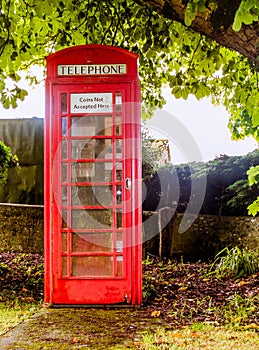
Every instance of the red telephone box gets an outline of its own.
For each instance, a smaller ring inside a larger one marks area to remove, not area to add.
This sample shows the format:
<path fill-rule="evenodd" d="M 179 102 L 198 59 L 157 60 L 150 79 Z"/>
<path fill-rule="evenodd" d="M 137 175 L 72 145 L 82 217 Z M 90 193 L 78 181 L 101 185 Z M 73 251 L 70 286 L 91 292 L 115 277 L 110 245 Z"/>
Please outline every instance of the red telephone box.
<path fill-rule="evenodd" d="M 139 305 L 142 298 L 141 231 L 141 163 L 140 96 L 137 62 L 137 55 L 120 48 L 101 45 L 83 45 L 62 50 L 47 57 L 46 102 L 45 147 L 45 302 L 51 305 L 114 304 Z"/>

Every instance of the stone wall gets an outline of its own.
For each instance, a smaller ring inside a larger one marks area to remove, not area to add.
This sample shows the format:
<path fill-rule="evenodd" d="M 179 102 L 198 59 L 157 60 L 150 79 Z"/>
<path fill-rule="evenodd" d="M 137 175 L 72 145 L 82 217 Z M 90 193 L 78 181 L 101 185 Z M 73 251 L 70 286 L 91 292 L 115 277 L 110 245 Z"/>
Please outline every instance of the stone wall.
<path fill-rule="evenodd" d="M 237 246 L 241 248 L 250 249 L 254 250 L 259 248 L 259 217 L 236 217 L 201 215 L 195 217 L 189 214 L 186 219 L 195 222 L 183 233 L 179 233 L 179 227 L 184 214 L 178 214 L 173 216 L 170 222 L 162 231 L 162 242 L 165 236 L 165 246 L 170 240 L 170 252 L 163 255 L 171 258 L 175 258 L 193 261 L 213 259 L 217 253 L 226 247 L 231 248 Z M 144 228 L 144 255 L 150 253 L 159 256 L 159 243 L 160 243 L 158 223 L 158 215 L 149 212 L 143 214 Z M 162 251 L 166 252 L 168 247 L 163 247 Z"/>
<path fill-rule="evenodd" d="M 190 214 L 187 219 L 195 222 L 184 232 L 179 234 L 179 227 L 183 218 L 182 214 L 173 215 L 165 210 L 162 214 L 168 216 L 160 218 L 163 220 L 167 219 L 169 214 L 173 217 L 162 231 L 162 245 L 161 249 L 163 256 L 191 261 L 205 260 L 214 258 L 215 254 L 227 246 L 230 248 L 236 246 L 241 248 L 254 249 L 259 248 L 259 217 L 224 217 L 204 215 L 199 215 L 196 219 Z M 43 206 L 6 204 L 0 204 L 0 221 L 1 225 L 0 236 L 1 243 L 0 248 L 0 252 L 6 252 L 43 253 L 44 249 L 44 213 Z M 151 212 L 144 213 L 143 238 L 143 249 L 144 257 L 149 253 L 159 256 L 159 236 L 158 213 Z"/>
<path fill-rule="evenodd" d="M 44 228 L 44 219 L 43 206 L 26 205 L 6 204 L 0 204 L 0 222 L 1 226 L 0 235 L 0 252 L 13 252 L 36 253 L 42 254 L 44 249 L 44 240 L 43 236 Z"/>
<path fill-rule="evenodd" d="M 0 119 L 0 140 L 10 147 L 13 154 L 17 155 L 19 163 L 19 167 L 9 168 L 7 183 L 4 185 L 0 186 L 0 202 L 6 203 L 35 204 L 43 204 L 43 180 L 44 166 L 43 162 L 44 152 L 44 118 L 33 118 L 9 119 Z"/>
<path fill-rule="evenodd" d="M 176 256 L 183 255 L 191 260 L 208 259 L 214 258 L 216 254 L 226 247 L 231 248 L 237 246 L 244 249 L 253 250 L 259 248 L 259 218 L 245 217 L 238 217 L 199 215 L 190 228 L 185 233 L 179 233 L 178 227 L 182 219 L 183 215 L 177 215 L 173 228 L 171 251 L 171 256 Z"/>

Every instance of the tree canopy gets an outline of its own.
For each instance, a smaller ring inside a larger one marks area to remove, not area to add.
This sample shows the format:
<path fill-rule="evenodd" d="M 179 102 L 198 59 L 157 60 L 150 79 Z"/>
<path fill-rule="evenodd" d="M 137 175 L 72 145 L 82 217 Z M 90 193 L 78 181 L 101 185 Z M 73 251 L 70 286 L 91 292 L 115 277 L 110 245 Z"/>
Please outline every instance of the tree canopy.
<path fill-rule="evenodd" d="M 206 190 L 200 212 L 202 214 L 217 215 L 246 216 L 248 204 L 253 215 L 253 208 L 251 201 L 255 200 L 259 194 L 259 189 L 256 183 L 259 179 L 258 175 L 250 187 L 247 178 L 247 171 L 252 173 L 259 163 L 259 151 L 253 151 L 244 156 L 232 156 L 222 155 L 207 163 L 195 162 L 177 165 L 168 165 L 159 169 L 159 176 L 155 175 L 151 178 L 146 180 L 147 194 L 143 204 L 144 210 L 155 210 L 158 206 L 162 207 L 167 206 L 172 207 L 176 206 L 177 212 L 184 213 L 189 204 L 195 201 L 201 192 L 204 185 L 204 178 L 206 178 Z M 191 213 L 196 214 L 196 212 Z"/>
<path fill-rule="evenodd" d="M 248 130 L 258 140 L 259 111 L 258 72 L 259 43 L 258 26 L 259 5 L 257 0 L 190 0 L 155 0 L 151 1 L 137 0 L 119 0 L 113 1 L 89 0 L 2 0 L 0 12 L 0 65 L 1 69 L 0 88 L 1 101 L 4 107 L 15 107 L 18 99 L 24 100 L 27 92 L 19 86 L 19 71 L 27 70 L 34 64 L 44 65 L 46 55 L 69 46 L 82 44 L 99 43 L 123 47 L 139 54 L 142 97 L 147 113 L 153 108 L 162 106 L 164 101 L 161 95 L 162 86 L 166 84 L 170 86 L 173 94 L 176 98 L 186 98 L 193 93 L 198 99 L 209 95 L 215 103 L 222 103 L 230 113 L 230 125 L 234 138 L 244 137 Z M 38 80 L 29 70 L 27 77 L 33 84 Z M 6 84 L 8 78 L 14 82 L 12 86 Z M 246 109 L 246 120 L 244 123 L 242 113 Z"/>

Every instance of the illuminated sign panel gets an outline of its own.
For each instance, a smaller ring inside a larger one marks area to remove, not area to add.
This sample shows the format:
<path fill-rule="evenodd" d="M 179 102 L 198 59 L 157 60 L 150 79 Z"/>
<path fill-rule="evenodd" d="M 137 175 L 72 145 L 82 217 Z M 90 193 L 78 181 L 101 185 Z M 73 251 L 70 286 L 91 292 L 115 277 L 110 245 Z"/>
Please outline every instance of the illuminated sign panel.
<path fill-rule="evenodd" d="M 125 74 L 127 73 L 126 64 L 95 64 L 91 65 L 59 65 L 57 66 L 57 70 L 58 76 L 70 75 L 118 75 Z"/>

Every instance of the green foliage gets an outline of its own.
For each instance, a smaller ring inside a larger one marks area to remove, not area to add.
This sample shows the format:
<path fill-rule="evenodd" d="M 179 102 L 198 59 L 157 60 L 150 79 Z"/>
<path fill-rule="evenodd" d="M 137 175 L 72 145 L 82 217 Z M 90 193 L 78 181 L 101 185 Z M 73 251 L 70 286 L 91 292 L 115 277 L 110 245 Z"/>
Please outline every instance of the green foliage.
<path fill-rule="evenodd" d="M 225 190 L 223 197 L 223 212 L 229 215 L 247 215 L 247 208 L 251 203 L 252 200 L 256 198 L 259 191 L 257 188 L 249 186 L 247 179 L 240 179 L 229 185 Z"/>
<path fill-rule="evenodd" d="M 252 166 L 247 172 L 249 184 L 251 186 L 258 183 L 259 179 L 259 165 L 255 166 Z M 248 206 L 248 214 L 251 215 L 255 216 L 259 211 L 259 195 L 256 200 Z"/>
<path fill-rule="evenodd" d="M 201 12 L 205 11 L 206 7 L 205 6 L 206 1 L 202 0 L 192 0 L 194 1 L 189 1 L 186 7 L 185 16 L 184 20 L 186 25 L 189 27 L 195 18 L 199 10 Z"/>
<path fill-rule="evenodd" d="M 242 0 L 236 13 L 235 12 L 234 21 L 232 27 L 237 33 L 241 28 L 242 24 L 249 25 L 255 22 L 258 22 L 259 18 L 259 5 L 258 0 Z M 219 1 L 215 0 L 205 1 L 207 0 L 189 0 L 186 7 L 184 20 L 186 25 L 190 26 L 193 21 L 197 16 L 198 12 L 203 13 L 208 9 L 212 7 L 217 7 Z"/>
<path fill-rule="evenodd" d="M 259 195 L 256 200 L 247 207 L 248 209 L 248 214 L 251 215 L 255 216 L 259 211 Z"/>
<path fill-rule="evenodd" d="M 8 172 L 8 168 L 12 166 L 17 166 L 18 164 L 18 160 L 17 156 L 16 156 L 11 153 L 11 149 L 2 142 L 0 140 L 0 185 L 4 184 L 6 181 Z"/>
<path fill-rule="evenodd" d="M 0 336 L 5 334 L 23 321 L 31 317 L 42 308 L 42 303 L 26 303 L 22 302 L 18 299 L 12 301 L 2 302 L 0 304 Z"/>
<path fill-rule="evenodd" d="M 255 128 L 259 125 L 258 86 L 258 73 L 246 58 L 196 33 L 179 23 L 164 18 L 153 10 L 147 2 L 143 3 L 131 0 L 104 1 L 100 0 L 83 0 L 79 2 L 74 0 L 30 0 L 26 1 L 12 0 L 5 0 L 1 2 L 0 23 L 0 65 L 1 69 L 0 90 L 0 98 L 2 103 L 6 108 L 15 107 L 19 99 L 23 100 L 27 93 L 19 85 L 19 71 L 28 70 L 28 79 L 32 81 L 38 81 L 28 69 L 35 64 L 44 65 L 46 55 L 66 47 L 81 44 L 99 43 L 119 46 L 140 54 L 139 67 L 142 91 L 143 111 L 145 117 L 150 116 L 153 109 L 157 107 L 162 107 L 164 103 L 161 93 L 162 86 L 166 83 L 170 86 L 175 97 L 186 99 L 190 94 L 194 95 L 199 99 L 211 95 L 215 103 L 224 103 L 233 120 L 240 118 L 240 114 L 245 108 Z M 258 6 L 256 0 L 247 0 L 241 2 L 234 24 L 236 29 L 243 23 L 254 23 L 258 17 Z M 188 2 L 185 14 L 185 22 L 188 26 L 193 20 L 198 12 L 203 12 L 217 6 L 217 1 L 193 0 Z M 7 78 L 13 82 L 9 88 Z"/>
<path fill-rule="evenodd" d="M 237 247 L 230 249 L 226 247 L 216 255 L 215 260 L 212 265 L 212 268 L 217 267 L 214 271 L 219 278 L 224 277 L 231 277 L 238 278 L 244 275 L 249 276 L 259 272 L 259 251 L 246 251 L 245 249 L 241 249 Z"/>
<path fill-rule="evenodd" d="M 1 282 L 0 287 L 0 300 L 16 300 L 18 299 L 29 302 L 42 300 L 43 294 L 44 269 L 43 260 L 41 256 L 34 254 L 14 254 L 2 253 L 0 256 L 0 278 Z"/>
<path fill-rule="evenodd" d="M 243 156 L 232 156 L 222 155 L 211 161 L 205 163 L 199 162 L 194 162 L 186 164 L 172 165 L 171 164 L 159 169 L 159 177 L 163 186 L 159 188 L 159 183 L 155 178 L 151 185 L 152 191 L 143 204 L 144 210 L 153 210 L 148 207 L 160 201 L 160 205 L 170 205 L 170 203 L 178 203 L 177 212 L 184 212 L 188 204 L 193 202 L 197 197 L 206 183 L 206 193 L 199 213 L 213 215 L 247 215 L 247 208 L 249 204 L 259 196 L 259 189 L 257 185 L 249 186 L 247 179 L 247 172 L 250 167 L 259 167 L 259 151 L 256 150 Z M 191 189 L 193 189 L 193 194 L 191 197 Z M 165 197 L 165 202 L 162 201 Z"/>
<path fill-rule="evenodd" d="M 252 184 L 257 184 L 259 180 L 259 165 L 255 166 L 252 166 L 247 172 L 249 183 L 250 186 L 254 185 Z"/>
<path fill-rule="evenodd" d="M 230 299 L 229 303 L 225 306 L 224 311 L 226 322 L 227 323 L 232 326 L 236 328 L 238 328 L 249 321 L 253 316 L 255 314 L 258 307 L 258 303 L 259 299 L 255 294 L 255 296 L 249 295 L 250 296 L 244 298 L 237 293 L 235 293 Z"/>
<path fill-rule="evenodd" d="M 246 108 L 245 110 L 241 111 L 239 115 L 235 116 L 235 118 L 230 118 L 228 125 L 232 135 L 232 139 L 237 140 L 243 139 L 248 136 L 254 137 L 258 142 L 259 138 L 259 131 L 258 126 L 253 126 L 253 121 L 248 112 Z"/>
<path fill-rule="evenodd" d="M 164 144 L 157 145 L 154 141 L 155 141 L 155 137 L 151 134 L 145 126 L 143 126 L 142 129 L 142 176 L 143 180 L 146 180 L 151 178 L 152 176 L 158 169 L 161 164 L 161 160 L 165 151 L 166 151 L 166 148 Z"/>
<path fill-rule="evenodd" d="M 246 25 L 250 25 L 254 22 L 258 22 L 259 18 L 259 4 L 257 0 L 242 0 L 240 4 L 239 8 L 235 15 L 233 26 L 234 31 L 238 31 L 240 30 L 243 23 Z"/>
<path fill-rule="evenodd" d="M 240 310 L 238 310 L 237 306 L 230 306 L 229 311 L 232 317 L 226 313 L 226 318 L 227 324 L 222 327 L 217 327 L 217 322 L 208 322 L 191 324 L 185 327 L 165 327 L 159 326 L 154 330 L 149 329 L 142 332 L 141 337 L 137 344 L 137 350 L 172 350 L 205 349 L 243 349 L 245 344 L 246 350 L 253 350 L 259 347 L 259 341 L 255 330 L 242 330 L 236 329 L 244 319 L 243 316 L 238 324 L 239 313 L 242 311 L 247 317 L 249 320 L 249 316 L 252 312 L 252 309 L 256 310 L 256 307 L 251 307 L 246 311 L 245 299 L 243 299 L 243 304 L 240 304 Z"/>
<path fill-rule="evenodd" d="M 202 176 L 206 171 L 207 177 L 207 195 L 206 200 L 218 200 L 219 211 L 224 215 L 246 215 L 247 206 L 255 199 L 259 193 L 257 186 L 249 187 L 247 179 L 247 173 L 250 167 L 259 164 L 259 152 L 256 150 L 244 156 L 233 156 L 231 157 L 223 155 L 205 164 L 205 167 L 196 170 L 195 177 L 198 178 Z M 214 198 L 209 195 L 214 193 Z"/>

